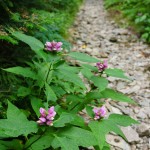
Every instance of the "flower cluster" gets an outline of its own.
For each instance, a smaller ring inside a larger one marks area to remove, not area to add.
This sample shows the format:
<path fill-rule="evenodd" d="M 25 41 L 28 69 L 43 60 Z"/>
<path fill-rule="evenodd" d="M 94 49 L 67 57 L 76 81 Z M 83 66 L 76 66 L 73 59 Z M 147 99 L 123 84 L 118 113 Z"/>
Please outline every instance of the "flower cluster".
<path fill-rule="evenodd" d="M 51 51 L 61 51 L 62 49 L 62 47 L 61 47 L 63 43 L 62 42 L 58 42 L 52 41 L 54 42 L 46 42 L 45 47 L 46 45 L 46 50 Z"/>
<path fill-rule="evenodd" d="M 48 109 L 48 113 L 44 108 L 40 108 L 40 115 L 41 113 L 39 120 L 36 122 L 40 125 L 45 125 L 52 126 L 53 125 L 53 121 L 56 114 L 56 112 L 54 110 L 54 106 L 53 106 Z"/>
<path fill-rule="evenodd" d="M 101 72 L 105 70 L 108 66 L 108 64 L 106 60 L 105 59 L 103 63 L 100 62 L 96 63 L 96 65 L 99 71 Z"/>
<path fill-rule="evenodd" d="M 93 110 L 93 111 L 95 115 L 94 120 L 98 120 L 106 115 L 106 108 L 103 106 L 99 108 L 95 107 Z"/>

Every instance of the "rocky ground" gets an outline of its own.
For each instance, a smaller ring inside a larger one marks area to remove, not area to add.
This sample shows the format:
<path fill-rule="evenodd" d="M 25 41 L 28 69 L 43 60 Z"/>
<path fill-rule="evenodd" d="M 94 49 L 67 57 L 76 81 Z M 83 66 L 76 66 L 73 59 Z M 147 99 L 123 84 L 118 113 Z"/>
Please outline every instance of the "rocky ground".
<path fill-rule="evenodd" d="M 123 80 L 119 80 L 111 77 L 108 78 L 111 82 L 110 86 L 127 95 L 134 99 L 139 105 L 134 106 L 129 104 L 120 102 L 116 102 L 108 100 L 106 105 L 107 109 L 111 112 L 122 114 L 126 114 L 140 121 L 140 125 L 124 128 L 122 130 L 127 138 L 128 142 L 124 141 L 122 138 L 112 134 L 108 135 L 107 140 L 112 146 L 112 150 L 150 150 L 150 57 L 150 47 L 139 40 L 136 35 L 135 35 L 127 29 L 121 28 L 109 17 L 108 18 L 108 13 L 104 9 L 103 4 L 103 0 L 86 0 L 83 6 L 78 14 L 75 22 L 73 28 L 70 29 L 70 33 L 72 34 L 73 48 L 74 51 L 79 51 L 84 52 L 96 57 L 100 58 L 101 60 L 106 59 L 108 60 L 110 68 L 119 68 L 123 69 L 132 80 L 132 82 L 128 82 Z"/>

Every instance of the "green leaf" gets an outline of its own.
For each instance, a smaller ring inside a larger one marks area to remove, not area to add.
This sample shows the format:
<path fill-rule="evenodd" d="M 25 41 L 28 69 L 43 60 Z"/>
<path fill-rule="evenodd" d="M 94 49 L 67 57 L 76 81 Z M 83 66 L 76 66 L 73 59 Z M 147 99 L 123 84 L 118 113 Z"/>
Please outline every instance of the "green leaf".
<path fill-rule="evenodd" d="M 39 135 L 32 136 L 27 142 L 25 145 L 25 149 L 29 148 L 27 149 L 31 150 L 43 150 L 49 148 L 51 145 L 51 143 L 53 140 L 54 139 L 52 135 L 49 133 L 50 134 L 45 134 L 41 136 Z"/>
<path fill-rule="evenodd" d="M 108 85 L 108 80 L 102 77 L 93 76 L 92 75 L 91 80 L 94 84 L 95 86 L 99 88 L 100 91 L 102 91 L 106 89 Z"/>
<path fill-rule="evenodd" d="M 15 74 L 20 75 L 24 77 L 28 77 L 35 80 L 37 79 L 36 73 L 35 72 L 30 69 L 32 68 L 26 68 L 28 67 L 24 68 L 26 67 L 21 67 L 17 66 L 19 67 L 15 67 L 4 69 L 2 69 L 8 72 L 14 73 Z"/>
<path fill-rule="evenodd" d="M 4 141 L 0 140 L 0 150 L 9 150 L 7 149 L 11 150 L 9 149 L 14 150 L 22 150 L 23 146 L 21 143 L 22 143 L 22 141 L 15 139 L 14 140 L 8 141 Z"/>
<path fill-rule="evenodd" d="M 95 72 L 99 72 L 98 71 L 97 67 L 89 65 L 90 64 L 82 64 L 81 66 L 84 68 L 88 69 Z"/>
<path fill-rule="evenodd" d="M 32 89 L 28 88 L 21 86 L 18 90 L 17 92 L 17 96 L 24 97 L 31 94 L 31 90 Z"/>
<path fill-rule="evenodd" d="M 66 127 L 68 128 L 62 130 L 59 134 L 59 136 L 65 137 L 71 139 L 76 142 L 78 146 L 88 147 L 90 146 L 97 145 L 96 139 L 95 139 L 94 135 L 90 131 L 76 127 L 72 127 L 70 128 Z"/>
<path fill-rule="evenodd" d="M 44 107 L 41 99 L 40 99 L 36 97 L 32 97 L 30 98 L 31 100 L 31 104 L 34 111 L 39 118 L 40 115 L 40 111 L 39 113 L 40 107 Z"/>
<path fill-rule="evenodd" d="M 81 104 L 76 105 L 76 107 L 74 107 L 73 111 L 72 109 L 72 112 L 77 113 L 79 111 L 80 111 L 85 108 L 86 105 L 92 103 L 90 102 L 96 99 L 100 99 L 101 98 L 101 94 L 98 92 L 90 92 L 88 93 L 87 94 L 84 98 L 80 103 Z"/>
<path fill-rule="evenodd" d="M 79 150 L 78 146 L 76 142 L 76 141 L 73 140 L 69 138 L 65 137 L 61 137 L 55 136 L 55 138 L 52 144 L 52 146 L 55 150 L 56 149 L 60 147 L 61 147 L 61 150 L 68 150 L 69 147 L 69 150 Z"/>
<path fill-rule="evenodd" d="M 15 106 L 9 102 L 8 101 L 7 117 L 7 119 L 1 119 L 0 122 L 0 129 L 4 134 L 9 136 L 10 137 L 19 137 L 17 136 L 22 135 L 27 136 L 28 134 L 37 132 L 38 128 L 37 127 L 37 123 L 32 121 L 28 121 L 24 113 L 21 111 Z"/>
<path fill-rule="evenodd" d="M 38 50 L 44 49 L 44 46 L 42 42 L 35 38 L 31 36 L 29 36 L 19 32 L 14 32 L 11 34 L 21 41 L 29 45 L 31 49 L 35 51 L 40 51 Z"/>
<path fill-rule="evenodd" d="M 45 93 L 47 97 L 47 101 L 56 101 L 57 99 L 56 95 L 50 86 L 46 83 L 45 84 Z"/>
<path fill-rule="evenodd" d="M 135 103 L 132 99 L 126 96 L 121 93 L 115 91 L 111 89 L 107 89 L 109 88 L 106 89 L 100 93 L 102 96 L 101 98 L 111 98 L 112 100 L 123 101 L 121 102 Z"/>
<path fill-rule="evenodd" d="M 62 96 L 65 94 L 66 94 L 66 92 L 62 87 L 58 86 L 51 86 L 51 87 L 54 92 L 55 94 L 56 92 L 56 96 L 60 98 Z"/>
<path fill-rule="evenodd" d="M 72 114 L 63 112 L 60 116 L 55 122 L 54 120 L 54 127 L 64 127 L 66 123 L 69 123 L 73 121 L 74 120 L 74 116 Z"/>
<path fill-rule="evenodd" d="M 91 78 L 93 75 L 89 69 L 85 68 L 81 70 L 81 72 L 87 79 L 91 79 Z"/>
<path fill-rule="evenodd" d="M 105 140 L 105 136 L 107 132 L 106 128 L 104 128 L 102 124 L 99 123 L 101 122 L 93 121 L 91 122 L 90 122 L 88 126 L 89 126 L 96 139 L 96 141 L 98 144 L 96 145 L 98 145 L 100 149 L 102 149 L 104 145 L 106 138 Z"/>
<path fill-rule="evenodd" d="M 103 149 L 106 139 L 105 137 L 107 133 L 111 132 L 112 131 L 116 133 L 124 138 L 125 138 L 124 134 L 122 132 L 119 128 L 114 122 L 107 120 L 101 120 L 100 122 L 96 121 L 90 122 L 89 125 L 90 129 L 91 129 L 94 135 L 97 140 L 99 148 L 102 149 Z"/>
<path fill-rule="evenodd" d="M 111 114 L 108 119 L 112 121 L 121 126 L 126 126 L 124 127 L 132 125 L 133 124 L 138 124 L 138 121 L 135 120 L 128 116 L 117 114 Z"/>
<path fill-rule="evenodd" d="M 83 82 L 76 73 L 74 73 L 71 71 L 59 69 L 60 70 L 58 70 L 55 72 L 58 77 L 59 78 L 65 80 L 63 81 L 68 81 L 84 89 L 85 89 L 85 86 Z"/>
<path fill-rule="evenodd" d="M 72 120 L 70 124 L 80 127 L 83 127 L 81 128 L 85 127 L 85 123 L 84 118 L 76 114 L 72 114 L 72 115 L 74 118 L 73 122 Z"/>
<path fill-rule="evenodd" d="M 118 69 L 114 68 L 116 69 L 106 69 L 105 72 L 108 76 L 111 76 L 119 78 L 131 80 L 126 76 L 124 75 L 124 71 L 120 70 L 122 69 Z"/>
<path fill-rule="evenodd" d="M 89 106 L 86 106 L 86 111 L 89 116 L 93 118 L 94 116 L 93 107 Z"/>
<path fill-rule="evenodd" d="M 84 53 L 76 52 L 72 52 L 67 55 L 75 59 L 80 61 L 94 63 L 99 62 L 99 60 Z"/>

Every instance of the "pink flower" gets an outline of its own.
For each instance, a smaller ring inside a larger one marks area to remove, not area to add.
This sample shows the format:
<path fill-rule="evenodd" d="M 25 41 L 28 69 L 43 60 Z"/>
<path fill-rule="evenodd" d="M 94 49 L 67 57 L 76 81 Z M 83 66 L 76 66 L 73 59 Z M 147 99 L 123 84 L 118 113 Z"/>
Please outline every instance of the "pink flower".
<path fill-rule="evenodd" d="M 99 108 L 95 107 L 93 110 L 93 111 L 95 115 L 94 119 L 97 120 L 101 119 L 100 118 L 105 116 L 106 114 L 106 108 L 103 106 Z"/>
<path fill-rule="evenodd" d="M 47 112 L 44 108 L 40 108 L 40 110 L 39 110 L 41 115 L 38 121 L 36 122 L 40 125 L 47 125 L 52 126 L 53 125 L 53 121 L 56 114 L 55 109 L 54 111 L 54 106 L 52 106 L 52 108 L 51 106 Z"/>
<path fill-rule="evenodd" d="M 38 121 L 37 122 L 38 124 L 43 125 L 46 121 L 47 120 L 43 117 L 40 117 Z"/>
<path fill-rule="evenodd" d="M 54 42 L 47 42 L 45 43 L 46 49 L 46 50 L 51 51 L 61 51 L 62 49 L 62 47 L 61 47 L 63 43 L 62 42 L 58 42 L 52 41 Z"/>
<path fill-rule="evenodd" d="M 103 63 L 100 62 L 96 63 L 96 65 L 99 71 L 101 72 L 105 70 L 108 66 L 108 64 L 107 59 L 106 61 L 105 59 Z"/>
<path fill-rule="evenodd" d="M 42 117 L 45 117 L 46 115 L 46 110 L 44 108 L 40 108 L 40 113 Z"/>
<path fill-rule="evenodd" d="M 47 119 L 50 119 L 55 117 L 56 113 L 54 110 L 54 106 L 53 106 L 49 108 L 48 112 Z"/>
<path fill-rule="evenodd" d="M 47 121 L 46 123 L 48 126 L 52 126 L 53 125 L 53 121 L 49 120 L 51 121 Z"/>

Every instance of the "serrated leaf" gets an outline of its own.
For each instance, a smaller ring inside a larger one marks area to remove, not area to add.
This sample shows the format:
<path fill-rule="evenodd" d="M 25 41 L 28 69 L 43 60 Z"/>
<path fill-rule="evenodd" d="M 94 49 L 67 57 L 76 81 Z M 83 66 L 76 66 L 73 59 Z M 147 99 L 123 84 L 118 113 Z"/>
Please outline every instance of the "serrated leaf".
<path fill-rule="evenodd" d="M 120 70 L 122 69 L 118 69 L 114 68 L 116 69 L 109 69 L 111 68 L 107 69 L 106 68 L 105 73 L 109 76 L 120 78 L 125 79 L 131 80 L 126 76 L 124 75 L 124 71 Z"/>
<path fill-rule="evenodd" d="M 112 100 L 123 101 L 121 102 L 135 103 L 132 99 L 128 97 L 121 93 L 115 91 L 111 89 L 107 89 L 109 88 L 105 89 L 105 90 L 101 92 L 102 98 L 111 98 Z"/>
<path fill-rule="evenodd" d="M 117 114 L 111 114 L 108 119 L 112 121 L 121 126 L 126 126 L 124 127 L 132 125 L 133 124 L 138 124 L 138 121 L 135 120 L 128 116 Z"/>
<path fill-rule="evenodd" d="M 24 97 L 31 94 L 31 90 L 32 89 L 28 88 L 21 86 L 18 90 L 17 92 L 17 96 Z"/>
<path fill-rule="evenodd" d="M 82 64 L 81 66 L 84 68 L 88 69 L 95 72 L 99 72 L 98 71 L 97 67 L 89 65 L 90 64 Z"/>
<path fill-rule="evenodd" d="M 18 118 L 21 118 L 21 120 L 28 121 L 24 113 L 21 111 L 14 105 L 8 101 L 7 117 L 7 120 L 11 120 L 14 121 Z"/>
<path fill-rule="evenodd" d="M 85 123 L 84 118 L 76 114 L 72 114 L 74 118 L 74 119 L 75 120 L 71 121 L 71 124 L 79 127 L 83 127 L 81 128 L 85 127 Z"/>
<path fill-rule="evenodd" d="M 126 137 L 124 135 L 118 126 L 113 122 L 108 120 L 101 120 L 100 122 L 96 121 L 91 122 L 90 121 L 89 126 L 92 131 L 94 135 L 97 140 L 99 148 L 102 149 L 103 149 L 106 139 L 105 137 L 107 133 L 108 133 L 112 131 L 116 133 L 124 138 Z"/>
<path fill-rule="evenodd" d="M 28 147 L 28 149 L 31 150 L 43 150 L 49 148 L 51 145 L 52 140 L 54 139 L 52 135 L 51 134 L 47 135 L 47 134 L 42 136 L 38 135 L 32 136 L 27 142 L 25 146 L 26 149 Z M 29 147 L 27 146 L 31 146 Z"/>
<path fill-rule="evenodd" d="M 90 122 L 88 126 L 89 126 L 96 139 L 96 141 L 98 144 L 96 145 L 98 145 L 100 149 L 102 149 L 104 145 L 106 138 L 105 140 L 105 136 L 107 132 L 106 128 L 104 128 L 102 124 L 99 123 L 101 122 L 93 121 L 91 122 Z"/>
<path fill-rule="evenodd" d="M 90 131 L 76 127 L 70 127 L 72 128 L 67 128 L 62 130 L 59 134 L 59 136 L 67 137 L 68 138 L 74 140 L 77 144 L 79 146 L 87 147 L 92 146 L 97 144 L 96 140 L 94 136 Z"/>
<path fill-rule="evenodd" d="M 93 75 L 89 69 L 85 68 L 81 70 L 81 72 L 86 78 L 90 79 Z"/>
<path fill-rule="evenodd" d="M 27 68 L 23 67 L 25 68 L 21 67 L 17 66 L 19 67 L 15 67 L 4 69 L 2 69 L 8 72 L 23 76 L 24 77 L 28 77 L 35 80 L 37 79 L 36 73 L 35 72 L 30 69 L 32 68 L 29 68 L 25 67 Z"/>
<path fill-rule="evenodd" d="M 38 128 L 37 127 L 37 123 L 32 121 L 28 121 L 24 113 L 21 111 L 15 106 L 9 102 L 8 101 L 7 117 L 7 119 L 1 119 L 0 122 L 0 128 L 2 132 L 6 135 L 10 137 L 18 137 L 19 135 L 23 135 L 27 136 L 29 134 L 35 132 L 33 133 L 37 132 Z"/>
<path fill-rule="evenodd" d="M 56 73 L 58 77 L 59 78 L 64 79 L 62 80 L 68 81 L 84 89 L 85 89 L 85 85 L 84 84 L 80 78 L 76 73 L 74 73 L 71 71 L 59 69 L 59 70 L 56 71 Z"/>
<path fill-rule="evenodd" d="M 69 147 L 69 150 L 79 150 L 78 146 L 76 142 L 76 141 L 73 140 L 69 138 L 65 137 L 61 137 L 55 136 L 55 138 L 52 144 L 52 147 L 55 149 L 61 147 L 62 150 L 68 150 Z"/>
<path fill-rule="evenodd" d="M 45 85 L 45 92 L 47 99 L 47 101 L 56 101 L 57 99 L 56 95 L 50 86 L 50 84 L 49 86 L 46 82 Z"/>
<path fill-rule="evenodd" d="M 74 120 L 74 116 L 72 114 L 63 112 L 60 116 L 55 122 L 54 120 L 54 127 L 64 127 L 65 125 L 66 124 L 72 122 Z"/>
<path fill-rule="evenodd" d="M 76 113 L 82 110 L 83 108 L 84 110 L 84 107 L 88 104 L 90 104 L 92 100 L 99 99 L 101 98 L 101 96 L 100 92 L 90 92 L 88 93 L 87 93 L 83 100 L 79 103 L 81 104 L 76 105 L 76 107 L 73 107 L 75 108 L 71 111 L 75 113 Z"/>
<path fill-rule="evenodd" d="M 58 86 L 51 86 L 51 87 L 54 92 L 55 94 L 56 92 L 57 97 L 60 97 L 64 95 L 65 93 L 66 95 L 66 92 L 62 87 Z"/>
<path fill-rule="evenodd" d="M 100 91 L 102 91 L 106 89 L 108 85 L 108 80 L 102 77 L 93 76 L 92 75 L 91 80 L 96 87 L 98 87 Z"/>
<path fill-rule="evenodd" d="M 94 63 L 99 62 L 99 60 L 84 53 L 76 52 L 72 52 L 67 55 L 75 59 L 80 61 Z"/>
<path fill-rule="evenodd" d="M 21 143 L 22 141 L 15 139 L 14 140 L 8 141 L 4 141 L 0 140 L 0 150 L 6 150 L 10 149 L 15 150 L 22 150 L 23 146 Z"/>
<path fill-rule="evenodd" d="M 44 49 L 44 46 L 42 42 L 35 38 L 31 36 L 29 36 L 19 32 L 14 32 L 11 34 L 21 41 L 29 45 L 31 49 L 35 51 L 40 51 L 38 50 Z"/>
<path fill-rule="evenodd" d="M 34 111 L 39 118 L 40 115 L 40 111 L 39 113 L 40 107 L 43 107 L 43 104 L 41 99 L 34 97 L 29 98 L 31 99 L 31 105 Z"/>

